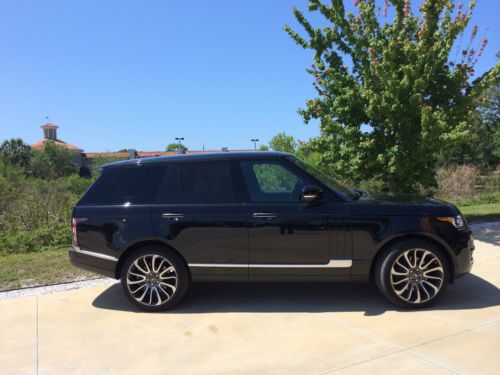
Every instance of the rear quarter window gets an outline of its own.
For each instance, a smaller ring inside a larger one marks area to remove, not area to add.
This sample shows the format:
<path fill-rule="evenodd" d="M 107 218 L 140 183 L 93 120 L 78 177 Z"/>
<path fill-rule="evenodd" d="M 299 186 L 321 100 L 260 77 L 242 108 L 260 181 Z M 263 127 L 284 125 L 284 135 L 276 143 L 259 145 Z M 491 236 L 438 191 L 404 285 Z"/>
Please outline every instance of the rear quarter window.
<path fill-rule="evenodd" d="M 105 169 L 97 181 L 92 186 L 79 203 L 82 205 L 111 205 L 134 204 L 151 204 L 153 203 L 160 184 L 165 174 L 166 166 L 132 166 L 134 167 L 114 168 Z"/>

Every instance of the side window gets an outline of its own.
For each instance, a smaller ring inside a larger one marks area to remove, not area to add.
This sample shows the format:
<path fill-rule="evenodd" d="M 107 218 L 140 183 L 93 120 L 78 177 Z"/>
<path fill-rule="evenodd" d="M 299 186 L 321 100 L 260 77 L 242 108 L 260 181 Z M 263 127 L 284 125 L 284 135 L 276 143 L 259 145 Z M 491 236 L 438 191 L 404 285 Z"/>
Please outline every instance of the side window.
<path fill-rule="evenodd" d="M 91 192 L 88 203 L 93 204 L 108 204 L 112 205 L 131 204 L 151 204 L 154 200 L 160 183 L 163 179 L 165 171 L 165 166 L 134 166 L 136 167 L 113 168 L 103 174 L 101 183 L 96 184 L 96 190 Z"/>
<path fill-rule="evenodd" d="M 164 178 L 160 186 L 157 197 L 156 203 L 163 204 L 183 204 L 184 202 L 183 194 L 182 190 L 181 169 L 179 164 L 169 164 Z"/>
<path fill-rule="evenodd" d="M 298 202 L 300 199 L 300 193 L 305 185 L 303 178 L 277 161 L 243 161 L 241 164 L 245 181 L 247 185 L 251 200 L 254 202 Z"/>
<path fill-rule="evenodd" d="M 225 161 L 221 162 L 182 163 L 182 179 L 185 203 L 190 204 L 204 203 L 208 204 L 213 203 L 234 203 L 235 199 L 233 189 L 229 162 Z"/>

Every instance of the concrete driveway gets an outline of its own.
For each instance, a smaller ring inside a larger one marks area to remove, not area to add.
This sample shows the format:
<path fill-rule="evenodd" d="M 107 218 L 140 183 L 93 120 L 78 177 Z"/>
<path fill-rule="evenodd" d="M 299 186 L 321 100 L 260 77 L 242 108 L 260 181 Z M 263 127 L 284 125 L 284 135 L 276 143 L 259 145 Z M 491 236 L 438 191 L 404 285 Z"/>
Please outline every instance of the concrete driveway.
<path fill-rule="evenodd" d="M 137 311 L 126 300 L 117 284 L 0 301 L 0 371 L 4 374 L 137 374 L 308 374 L 351 373 L 422 373 L 429 374 L 452 373 L 500 373 L 500 226 L 493 229 L 478 229 L 475 234 L 477 248 L 473 273 L 457 281 L 437 306 L 423 311 L 399 311 L 385 301 L 374 288 L 366 285 L 316 284 L 213 284 L 195 285 L 179 308 L 169 313 L 151 314 Z"/>

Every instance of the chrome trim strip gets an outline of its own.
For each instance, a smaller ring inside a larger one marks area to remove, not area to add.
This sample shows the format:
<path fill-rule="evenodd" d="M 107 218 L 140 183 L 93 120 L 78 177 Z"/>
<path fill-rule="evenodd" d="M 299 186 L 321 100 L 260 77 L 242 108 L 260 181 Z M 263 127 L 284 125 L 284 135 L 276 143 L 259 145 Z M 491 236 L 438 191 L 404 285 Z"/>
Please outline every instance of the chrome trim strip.
<path fill-rule="evenodd" d="M 188 266 L 191 267 L 222 268 L 350 268 L 352 265 L 352 260 L 348 259 L 342 260 L 335 260 L 331 259 L 328 264 L 252 264 L 230 263 L 189 263 Z"/>
<path fill-rule="evenodd" d="M 107 255 L 99 253 L 89 251 L 80 249 L 79 247 L 73 247 L 73 249 L 75 252 L 90 256 L 94 257 L 108 260 L 116 262 L 118 261 L 118 259 L 114 257 Z"/>
<path fill-rule="evenodd" d="M 205 267 L 220 268 L 248 268 L 249 266 L 248 264 L 234 263 L 189 263 L 188 266 L 191 267 L 197 267 L 201 268 Z"/>

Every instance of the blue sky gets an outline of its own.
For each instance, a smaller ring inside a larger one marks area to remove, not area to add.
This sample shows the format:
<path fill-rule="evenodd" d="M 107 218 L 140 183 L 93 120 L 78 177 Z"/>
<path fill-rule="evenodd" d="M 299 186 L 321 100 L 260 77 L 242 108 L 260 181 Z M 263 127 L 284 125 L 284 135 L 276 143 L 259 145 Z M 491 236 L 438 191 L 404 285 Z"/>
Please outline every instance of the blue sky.
<path fill-rule="evenodd" d="M 41 128 L 46 116 L 59 125 L 59 138 L 89 151 L 112 151 L 124 148 L 135 148 L 139 150 L 161 150 L 177 136 L 184 136 L 186 145 L 191 149 L 240 148 L 252 148 L 250 138 L 258 137 L 265 144 L 276 133 L 284 131 L 304 141 L 319 134 L 317 124 L 305 125 L 295 111 L 314 95 L 310 77 L 304 70 L 311 62 L 311 53 L 296 46 L 282 30 L 284 24 L 296 25 L 292 13 L 292 5 L 305 10 L 306 0 L 262 0 L 130 1 L 0 0 L 0 140 L 19 136 L 30 144 L 41 138 Z M 479 0 L 472 21 L 480 26 L 478 36 L 488 35 L 489 44 L 476 69 L 479 74 L 495 64 L 495 53 L 500 50 L 499 28 L 500 0 Z"/>

